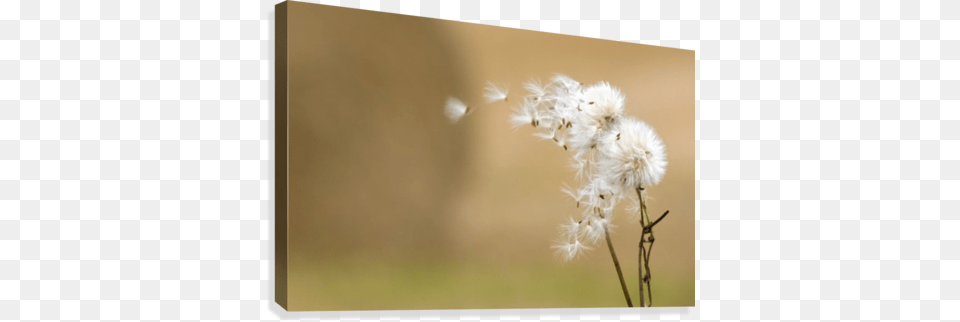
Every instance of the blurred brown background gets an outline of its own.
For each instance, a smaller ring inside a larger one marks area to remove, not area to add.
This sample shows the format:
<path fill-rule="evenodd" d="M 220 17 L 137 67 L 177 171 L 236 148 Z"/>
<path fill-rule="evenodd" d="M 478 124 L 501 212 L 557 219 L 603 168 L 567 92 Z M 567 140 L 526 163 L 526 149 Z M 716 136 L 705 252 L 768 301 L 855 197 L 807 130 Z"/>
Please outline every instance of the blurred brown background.
<path fill-rule="evenodd" d="M 661 184 L 650 189 L 649 210 L 655 215 L 669 209 L 671 214 L 656 228 L 657 241 L 651 260 L 655 306 L 691 306 L 695 304 L 694 183 L 694 55 L 691 51 L 295 2 L 289 6 L 289 264 L 289 310 L 344 310 L 614 307 L 626 306 L 605 244 L 568 263 L 556 258 L 553 247 L 562 220 L 579 214 L 574 202 L 559 191 L 562 183 L 574 184 L 567 151 L 532 136 L 532 128 L 511 129 L 507 121 L 512 108 L 524 92 L 521 83 L 534 77 L 545 81 L 558 72 L 589 85 L 604 80 L 621 89 L 627 97 L 627 113 L 652 124 L 666 143 L 669 166 Z M 641 228 L 625 213 L 626 200 L 614 219 L 612 237 L 634 299 L 637 303 L 637 244 Z M 458 97 L 477 110 L 457 124 L 450 124 L 442 112 L 447 96 Z M 484 104 L 481 93 L 487 80 L 507 84 L 512 95 L 508 103 Z"/>

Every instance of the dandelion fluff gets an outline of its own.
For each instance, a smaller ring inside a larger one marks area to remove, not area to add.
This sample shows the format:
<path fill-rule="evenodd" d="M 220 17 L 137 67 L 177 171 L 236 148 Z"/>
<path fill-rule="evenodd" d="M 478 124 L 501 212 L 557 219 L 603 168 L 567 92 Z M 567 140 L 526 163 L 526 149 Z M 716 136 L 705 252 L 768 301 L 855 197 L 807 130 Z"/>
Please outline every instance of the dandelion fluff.
<path fill-rule="evenodd" d="M 574 155 L 572 156 L 570 165 L 575 171 L 575 179 L 579 181 L 583 181 L 593 176 L 597 154 L 595 149 L 591 149 L 583 150 L 574 148 Z M 568 138 L 568 144 L 571 144 Z"/>
<path fill-rule="evenodd" d="M 582 216 L 580 220 L 570 219 L 561 225 L 561 240 L 555 247 L 559 255 L 567 260 L 572 259 L 606 236 L 613 226 L 612 217 L 619 202 L 638 185 L 649 186 L 659 183 L 666 170 L 666 156 L 664 144 L 653 129 L 641 121 L 625 116 L 625 98 L 620 90 L 605 82 L 601 82 L 586 86 L 570 77 L 557 73 L 547 83 L 531 80 L 523 84 L 526 92 L 510 117 L 510 123 L 515 128 L 531 125 L 535 130 L 534 136 L 551 141 L 571 152 L 571 166 L 576 172 L 576 184 L 574 188 L 564 185 L 562 191 L 574 200 Z M 507 99 L 507 89 L 488 82 L 483 95 L 489 103 Z M 635 203 L 629 211 L 637 213 L 639 205 Z"/>
<path fill-rule="evenodd" d="M 607 231 L 610 227 L 610 220 L 607 218 L 603 218 L 595 216 L 591 216 L 589 220 L 589 224 L 585 225 L 585 231 L 584 236 L 585 240 L 591 243 L 595 243 L 600 240 L 604 238 L 607 233 Z M 588 222 L 587 220 L 584 220 L 584 224 Z"/>
<path fill-rule="evenodd" d="M 445 113 L 448 118 L 454 123 L 458 122 L 461 118 L 469 112 L 470 108 L 460 100 L 456 98 L 452 97 L 448 97 L 445 106 Z"/>
<path fill-rule="evenodd" d="M 578 239 L 573 239 L 575 240 L 565 241 L 560 243 L 554 246 L 556 250 L 558 255 L 565 260 L 568 261 L 573 259 L 583 252 L 591 249 L 592 248 L 584 244 Z"/>
<path fill-rule="evenodd" d="M 658 184 L 665 174 L 667 163 L 667 158 L 664 144 L 654 129 L 642 121 L 626 117 L 621 120 L 617 129 L 608 134 L 605 140 L 611 143 L 603 145 L 598 165 L 603 177 L 609 182 L 618 183 L 623 187 L 630 189 L 640 186 L 646 187 Z"/>
<path fill-rule="evenodd" d="M 631 220 L 640 221 L 641 219 L 642 204 L 640 198 L 631 198 L 631 203 L 627 206 L 627 211 L 630 215 Z"/>
<path fill-rule="evenodd" d="M 623 116 L 625 99 L 619 90 L 611 86 L 608 83 L 602 82 L 589 87 L 584 91 L 583 100 L 581 104 L 582 116 L 581 120 L 585 122 L 587 126 L 594 127 L 596 131 L 600 132 L 608 130 L 616 123 L 619 118 Z"/>
<path fill-rule="evenodd" d="M 526 125 L 530 125 L 535 127 L 539 126 L 538 119 L 538 113 L 535 106 L 535 103 L 529 99 L 525 99 L 523 103 L 516 107 L 510 118 L 510 123 L 513 128 L 519 128 Z"/>
<path fill-rule="evenodd" d="M 581 187 L 578 192 L 583 204 L 586 206 L 584 211 L 593 212 L 588 214 L 592 214 L 598 216 L 602 214 L 611 213 L 617 204 L 621 197 L 621 190 L 619 186 L 610 184 L 606 178 L 600 175 L 594 175 L 590 182 Z"/>
<path fill-rule="evenodd" d="M 562 89 L 568 93 L 572 93 L 577 92 L 581 89 L 581 83 L 565 75 L 561 74 L 556 74 L 551 80 L 554 84 L 558 85 L 557 89 Z"/>
<path fill-rule="evenodd" d="M 578 208 L 581 206 L 581 203 L 583 199 L 582 196 L 578 190 L 573 189 L 570 187 L 565 183 L 564 183 L 562 189 L 561 187 L 561 191 L 565 194 L 569 196 L 576 201 L 576 204 Z"/>
<path fill-rule="evenodd" d="M 565 240 L 569 240 L 580 239 L 584 235 L 585 231 L 582 227 L 582 221 L 576 220 L 571 217 L 566 224 L 561 225 L 561 235 Z"/>
<path fill-rule="evenodd" d="M 492 103 L 500 101 L 506 101 L 508 97 L 508 89 L 504 86 L 499 86 L 491 82 L 488 82 L 483 94 L 485 99 L 488 103 Z"/>
<path fill-rule="evenodd" d="M 524 87 L 528 92 L 529 97 L 534 100 L 539 100 L 543 98 L 546 94 L 546 90 L 543 84 L 542 84 L 537 80 L 531 80 L 524 83 Z"/>
<path fill-rule="evenodd" d="M 582 152 L 590 151 L 596 148 L 599 138 L 603 132 L 601 127 L 598 126 L 585 117 L 579 117 L 572 127 L 568 130 L 570 135 L 569 142 L 571 146 L 575 151 Z"/>
<path fill-rule="evenodd" d="M 615 127 L 624 112 L 624 97 L 620 91 L 604 82 L 596 84 L 583 89 L 583 94 L 578 97 L 577 108 L 577 113 L 570 129 L 570 137 L 569 142 L 571 147 L 578 151 L 591 150 L 597 147 L 599 139 Z"/>

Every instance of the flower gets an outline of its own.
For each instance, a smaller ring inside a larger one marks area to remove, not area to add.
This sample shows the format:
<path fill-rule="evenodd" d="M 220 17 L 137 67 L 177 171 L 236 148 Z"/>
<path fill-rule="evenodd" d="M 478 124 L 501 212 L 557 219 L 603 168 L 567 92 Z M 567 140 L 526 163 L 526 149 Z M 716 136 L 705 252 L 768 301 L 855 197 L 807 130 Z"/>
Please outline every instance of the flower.
<path fill-rule="evenodd" d="M 603 176 L 612 182 L 620 184 L 627 190 L 641 186 L 646 187 L 658 184 L 664 175 L 667 164 L 666 153 L 664 144 L 654 129 L 642 121 L 625 116 L 620 122 L 616 129 L 607 134 L 603 140 L 608 143 L 601 145 L 601 157 L 598 161 L 598 167 Z"/>
<path fill-rule="evenodd" d="M 523 84 L 527 92 L 514 109 L 509 121 L 514 128 L 530 125 L 536 129 L 535 136 L 555 143 L 564 149 L 571 151 L 571 166 L 576 172 L 577 189 L 564 185 L 562 191 L 573 199 L 580 212 L 580 219 L 571 218 L 560 227 L 561 235 L 559 243 L 554 246 L 561 257 L 568 260 L 589 249 L 591 244 L 605 238 L 611 228 L 614 210 L 627 192 L 633 192 L 636 187 L 657 185 L 664 176 L 667 164 L 664 144 L 653 128 L 641 121 L 624 115 L 625 98 L 620 90 L 605 82 L 600 82 L 588 86 L 565 75 L 556 74 L 546 84 L 534 79 Z M 455 122 L 470 112 L 470 108 L 459 100 L 451 97 L 446 102 L 446 115 Z M 508 100 L 507 88 L 488 81 L 483 96 L 488 103 Z M 630 211 L 637 213 L 638 202 Z"/>
<path fill-rule="evenodd" d="M 601 82 L 585 89 L 583 95 L 583 111 L 582 115 L 601 128 L 609 128 L 617 119 L 623 115 L 625 98 L 619 90 L 611 86 L 605 82 Z"/>
<path fill-rule="evenodd" d="M 487 102 L 488 103 L 493 103 L 499 101 L 506 101 L 508 97 L 508 89 L 505 87 L 498 86 L 492 83 L 493 82 L 488 82 L 483 95 Z"/>
<path fill-rule="evenodd" d="M 458 122 L 460 119 L 470 111 L 470 108 L 460 100 L 456 98 L 452 97 L 448 97 L 445 106 L 445 113 L 448 118 L 454 123 Z"/>
<path fill-rule="evenodd" d="M 581 98 L 579 98 L 578 107 L 579 112 L 576 116 L 576 120 L 571 129 L 571 146 L 578 150 L 583 150 L 595 148 L 600 137 L 611 130 L 623 115 L 625 99 L 618 89 L 612 87 L 604 81 L 585 89 Z"/>

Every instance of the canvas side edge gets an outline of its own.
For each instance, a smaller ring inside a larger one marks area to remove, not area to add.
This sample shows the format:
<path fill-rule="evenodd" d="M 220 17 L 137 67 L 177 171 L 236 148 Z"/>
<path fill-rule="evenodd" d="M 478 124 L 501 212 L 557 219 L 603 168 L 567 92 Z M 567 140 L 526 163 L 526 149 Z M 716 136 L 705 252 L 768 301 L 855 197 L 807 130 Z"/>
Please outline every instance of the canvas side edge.
<path fill-rule="evenodd" d="M 275 246 L 275 302 L 289 312 L 288 285 L 288 58 L 288 0 L 275 5 L 275 130 Z"/>

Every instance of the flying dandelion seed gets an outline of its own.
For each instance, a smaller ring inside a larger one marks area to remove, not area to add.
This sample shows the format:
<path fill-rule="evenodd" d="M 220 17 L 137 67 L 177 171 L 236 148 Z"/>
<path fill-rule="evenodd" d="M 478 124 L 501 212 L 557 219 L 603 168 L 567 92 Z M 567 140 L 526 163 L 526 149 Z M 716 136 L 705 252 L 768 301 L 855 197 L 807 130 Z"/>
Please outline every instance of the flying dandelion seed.
<path fill-rule="evenodd" d="M 452 97 L 448 97 L 445 106 L 445 114 L 453 123 L 457 123 L 460 119 L 470 111 L 470 108 L 460 100 L 456 98 Z"/>
<path fill-rule="evenodd" d="M 508 97 L 508 89 L 504 86 L 499 86 L 489 81 L 483 93 L 485 99 L 488 103 L 492 103 L 500 101 L 507 101 Z"/>

